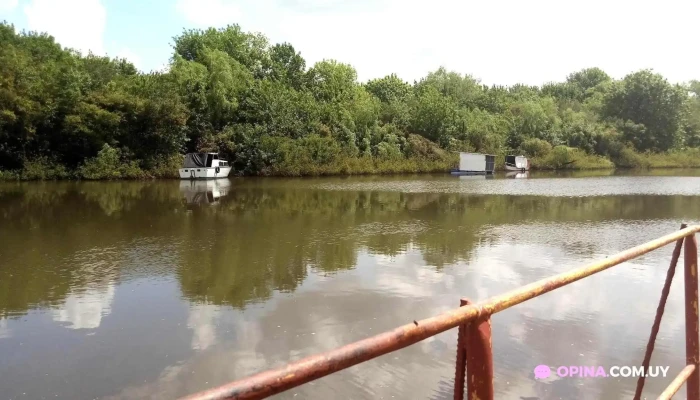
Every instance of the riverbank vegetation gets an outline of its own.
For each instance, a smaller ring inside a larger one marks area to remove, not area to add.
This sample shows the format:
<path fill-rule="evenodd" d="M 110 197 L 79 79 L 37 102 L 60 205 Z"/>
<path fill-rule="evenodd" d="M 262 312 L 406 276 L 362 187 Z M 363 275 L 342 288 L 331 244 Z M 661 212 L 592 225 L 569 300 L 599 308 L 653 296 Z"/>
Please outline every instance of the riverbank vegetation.
<path fill-rule="evenodd" d="M 235 174 L 285 176 L 445 171 L 457 163 L 456 151 L 476 151 L 503 156 L 514 153 L 531 156 L 534 169 L 575 169 L 629 167 L 700 167 L 700 81 L 676 86 L 652 71 L 641 70 L 616 81 L 600 69 L 592 68 L 572 73 L 564 82 L 549 83 L 539 87 L 517 85 L 509 87 L 484 85 L 470 76 L 439 69 L 411 85 L 394 75 L 359 83 L 353 66 L 332 60 L 321 61 L 309 67 L 299 52 L 289 43 L 271 45 L 263 35 L 243 32 L 236 24 L 223 29 L 187 30 L 174 39 L 173 56 L 167 71 L 142 73 L 126 60 L 81 54 L 62 47 L 46 34 L 16 31 L 12 25 L 0 23 L 0 179 L 92 179 L 174 177 L 183 152 L 218 151 L 233 164 Z"/>

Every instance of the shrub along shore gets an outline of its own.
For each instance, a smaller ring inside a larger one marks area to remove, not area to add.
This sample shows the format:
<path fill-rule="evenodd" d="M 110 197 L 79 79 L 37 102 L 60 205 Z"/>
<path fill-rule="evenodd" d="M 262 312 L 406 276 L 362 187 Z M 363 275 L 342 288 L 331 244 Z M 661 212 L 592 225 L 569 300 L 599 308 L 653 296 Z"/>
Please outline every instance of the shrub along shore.
<path fill-rule="evenodd" d="M 0 180 L 175 178 L 185 152 L 217 151 L 234 166 L 232 175 L 303 176 L 434 172 L 446 172 L 457 165 L 457 151 L 496 154 L 499 168 L 506 154 L 522 154 L 531 158 L 533 170 L 636 168 L 700 168 L 700 81 L 674 85 L 650 70 L 637 71 L 617 80 L 595 67 L 572 73 L 563 81 L 536 86 L 487 86 L 470 76 L 441 68 L 410 84 L 394 74 L 360 83 L 354 67 L 334 60 L 323 60 L 310 67 L 290 43 L 270 44 L 264 35 L 242 31 L 237 24 L 220 29 L 184 30 L 174 41 L 172 58 L 166 71 L 142 73 L 127 60 L 80 53 L 57 44 L 51 36 L 34 32 L 17 32 L 13 26 L 3 22 L 0 26 Z"/>
<path fill-rule="evenodd" d="M 341 157 L 329 163 L 319 164 L 310 162 L 294 165 L 283 163 L 261 172 L 257 176 L 299 177 L 314 176 L 427 173 L 446 172 L 458 165 L 458 156 L 454 154 L 448 157 L 433 159 L 412 157 L 395 160 L 383 160 L 370 157 Z M 110 159 L 102 153 L 76 171 L 69 171 L 65 167 L 51 164 L 41 161 L 27 164 L 23 171 L 0 171 L 0 180 L 71 180 L 75 179 L 92 180 L 131 179 L 180 179 L 177 171 L 181 162 L 181 156 L 176 156 L 163 162 L 158 168 L 144 170 L 133 164 L 119 164 L 117 158 Z M 660 154 L 641 154 L 630 151 L 616 164 L 605 157 L 587 154 L 579 149 L 563 148 L 554 150 L 549 154 L 531 158 L 531 170 L 591 170 L 700 168 L 700 149 Z M 504 171 L 503 164 L 495 166 L 497 171 Z"/>

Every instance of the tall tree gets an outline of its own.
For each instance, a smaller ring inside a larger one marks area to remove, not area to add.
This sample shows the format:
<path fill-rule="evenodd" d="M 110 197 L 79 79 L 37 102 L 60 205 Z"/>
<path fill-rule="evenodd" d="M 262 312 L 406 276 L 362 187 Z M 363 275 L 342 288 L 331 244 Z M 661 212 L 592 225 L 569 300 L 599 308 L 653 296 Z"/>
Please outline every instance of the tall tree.
<path fill-rule="evenodd" d="M 625 139 L 633 143 L 638 150 L 666 151 L 677 145 L 680 139 L 681 128 L 684 111 L 688 98 L 687 91 L 678 85 L 673 85 L 660 75 L 648 70 L 644 70 L 626 76 L 622 81 L 615 85 L 605 99 L 603 111 L 605 116 L 623 121 L 631 121 L 635 124 L 643 125 L 645 129 L 625 130 Z"/>
<path fill-rule="evenodd" d="M 437 70 L 429 73 L 426 77 L 417 83 L 416 87 L 419 91 L 426 87 L 432 87 L 445 96 L 449 97 L 460 106 L 471 108 L 475 106 L 479 98 L 482 94 L 482 87 L 477 80 L 468 75 L 462 75 L 456 72 L 448 72 L 443 66 Z"/>
<path fill-rule="evenodd" d="M 585 93 L 586 91 L 611 80 L 609 75 L 599 68 L 587 68 L 571 74 L 567 77 L 567 83 L 572 84 L 581 89 L 582 93 Z"/>
<path fill-rule="evenodd" d="M 411 85 L 401 79 L 394 73 L 383 78 L 375 79 L 369 81 L 364 85 L 368 92 L 372 94 L 384 103 L 390 103 L 393 101 L 405 101 L 411 92 Z"/>
<path fill-rule="evenodd" d="M 265 69 L 266 76 L 270 78 L 281 82 L 292 87 L 297 90 L 302 89 L 304 82 L 304 76 L 306 68 L 306 63 L 301 54 L 297 52 L 291 44 L 287 43 L 273 45 L 269 51 L 269 58 L 266 62 Z"/>

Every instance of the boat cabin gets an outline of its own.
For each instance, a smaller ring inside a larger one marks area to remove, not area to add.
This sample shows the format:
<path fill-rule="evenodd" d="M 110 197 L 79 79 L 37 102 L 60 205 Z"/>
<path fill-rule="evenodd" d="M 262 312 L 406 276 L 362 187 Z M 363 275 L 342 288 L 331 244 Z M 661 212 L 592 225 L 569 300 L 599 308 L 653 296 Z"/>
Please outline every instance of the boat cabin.
<path fill-rule="evenodd" d="M 228 161 L 220 159 L 218 153 L 189 153 L 185 155 L 182 167 L 179 171 L 181 179 L 210 179 L 225 178 L 229 175 L 231 168 Z"/>
<path fill-rule="evenodd" d="M 520 156 L 508 155 L 505 159 L 505 164 L 506 170 L 515 171 L 525 171 L 529 169 L 529 161 L 525 156 Z"/>
<path fill-rule="evenodd" d="M 460 156 L 459 168 L 451 173 L 457 175 L 476 174 L 482 175 L 487 174 L 492 174 L 495 169 L 495 155 L 462 152 Z"/>

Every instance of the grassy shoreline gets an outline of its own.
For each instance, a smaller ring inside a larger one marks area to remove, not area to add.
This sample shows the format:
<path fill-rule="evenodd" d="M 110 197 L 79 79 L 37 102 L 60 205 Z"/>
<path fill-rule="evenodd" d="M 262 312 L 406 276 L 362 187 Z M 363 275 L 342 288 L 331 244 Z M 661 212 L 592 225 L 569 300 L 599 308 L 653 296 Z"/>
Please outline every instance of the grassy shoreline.
<path fill-rule="evenodd" d="M 299 165 L 281 165 L 266 167 L 259 174 L 239 175 L 232 173 L 230 177 L 238 176 L 263 177 L 303 177 L 326 176 L 382 175 L 426 173 L 447 172 L 457 164 L 457 158 L 450 158 L 433 160 L 420 158 L 402 158 L 390 160 L 373 159 L 368 157 L 360 157 L 354 158 L 348 157 L 339 159 L 327 164 L 317 164 L 307 163 Z M 162 167 L 154 170 L 144 170 L 134 166 L 107 168 L 87 174 L 80 170 L 70 171 L 62 167 L 48 164 L 30 166 L 30 168 L 20 171 L 0 171 L 0 181 L 33 181 L 56 180 L 140 180 L 163 179 L 179 179 L 178 170 L 179 166 Z"/>
<path fill-rule="evenodd" d="M 436 159 L 416 158 L 378 159 L 367 157 L 342 157 L 329 163 L 323 164 L 303 163 L 299 165 L 291 165 L 284 162 L 263 169 L 258 175 L 232 175 L 230 176 L 288 177 L 386 175 L 448 172 L 457 165 L 457 157 L 448 157 Z M 615 161 L 605 157 L 587 154 L 577 149 L 572 149 L 567 153 L 552 153 L 546 156 L 531 158 L 531 171 L 575 171 L 598 170 L 644 170 L 700 168 L 700 150 L 695 149 L 665 154 L 649 154 L 629 153 Z M 62 166 L 48 163 L 44 160 L 30 164 L 22 171 L 0 171 L 0 181 L 94 180 L 134 180 L 175 179 L 179 178 L 177 172 L 178 166 L 173 158 L 157 169 L 144 170 L 135 165 L 103 166 L 88 171 L 81 169 L 71 171 Z M 504 172 L 504 167 L 500 164 L 495 171 Z"/>

